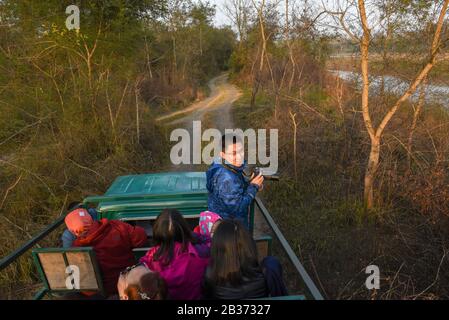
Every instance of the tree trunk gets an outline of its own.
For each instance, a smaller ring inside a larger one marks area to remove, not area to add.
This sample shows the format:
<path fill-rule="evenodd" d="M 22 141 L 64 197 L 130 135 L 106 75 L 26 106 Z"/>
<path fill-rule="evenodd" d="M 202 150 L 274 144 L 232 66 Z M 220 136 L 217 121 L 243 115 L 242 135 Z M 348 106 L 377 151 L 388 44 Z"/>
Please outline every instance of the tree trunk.
<path fill-rule="evenodd" d="M 254 84 L 252 89 L 250 105 L 250 108 L 253 109 L 255 105 L 255 101 L 257 93 L 258 93 L 259 87 L 259 80 L 257 74 L 254 80 Z"/>
<path fill-rule="evenodd" d="M 296 182 L 298 178 L 297 173 L 297 128 L 298 124 L 296 118 L 297 113 L 293 113 L 290 109 L 289 114 L 290 116 L 292 121 L 293 127 L 293 152 L 294 170 L 295 180 Z"/>
<path fill-rule="evenodd" d="M 150 79 L 154 78 L 153 77 L 151 66 L 150 55 L 149 48 L 147 40 L 147 37 L 145 35 L 145 44 L 146 62 Z"/>
<path fill-rule="evenodd" d="M 176 78 L 177 70 L 177 60 L 176 45 L 176 41 L 174 35 L 172 37 L 172 41 L 173 57 L 173 61 L 172 78 L 172 83 L 174 83 Z"/>
<path fill-rule="evenodd" d="M 139 116 L 140 118 L 139 111 L 139 87 L 140 81 L 138 80 L 136 81 L 135 90 L 135 95 L 136 113 L 136 129 L 137 143 L 140 144 L 140 121 Z"/>
<path fill-rule="evenodd" d="M 369 57 L 370 31 L 368 26 L 365 8 L 365 4 L 363 0 L 359 0 L 359 9 L 362 22 L 363 32 L 363 36 L 360 43 L 361 57 L 361 70 L 363 82 L 362 93 L 362 112 L 364 123 L 370 138 L 371 144 L 371 149 L 367 167 L 365 172 L 364 185 L 364 199 L 366 208 L 368 209 L 372 208 L 373 202 L 373 191 L 374 175 L 378 165 L 380 146 L 380 138 L 376 137 L 369 110 L 369 72 L 368 67 Z"/>
<path fill-rule="evenodd" d="M 380 149 L 380 138 L 371 139 L 371 147 L 367 166 L 364 179 L 364 193 L 365 207 L 368 209 L 372 208 L 374 204 L 374 185 L 375 175 L 379 165 Z"/>
<path fill-rule="evenodd" d="M 408 99 L 427 76 L 436 61 L 436 56 L 440 48 L 441 41 L 440 40 L 445 17 L 449 4 L 449 0 L 444 0 L 439 16 L 431 47 L 431 52 L 429 60 L 412 82 L 407 90 L 396 102 L 389 110 L 382 119 L 377 128 L 374 128 L 369 109 L 369 74 L 368 65 L 369 61 L 370 33 L 364 0 L 358 0 L 358 7 L 363 31 L 363 35 L 360 40 L 361 62 L 361 70 L 363 82 L 362 93 L 362 112 L 364 123 L 370 138 L 371 148 L 367 167 L 365 172 L 364 187 L 364 198 L 367 210 L 372 208 L 374 200 L 373 197 L 373 188 L 375 176 L 379 164 L 380 146 L 381 137 L 386 126 L 394 115 L 402 103 Z"/>

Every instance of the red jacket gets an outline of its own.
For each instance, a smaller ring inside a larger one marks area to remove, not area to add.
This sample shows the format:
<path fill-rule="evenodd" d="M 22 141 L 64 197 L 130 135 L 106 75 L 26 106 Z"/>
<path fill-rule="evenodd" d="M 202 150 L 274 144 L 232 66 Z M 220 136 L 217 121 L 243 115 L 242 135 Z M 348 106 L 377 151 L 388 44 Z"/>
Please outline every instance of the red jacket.
<path fill-rule="evenodd" d="M 102 219 L 98 221 L 95 221 L 89 232 L 85 237 L 76 239 L 72 245 L 76 247 L 83 247 L 92 246 L 95 252 L 98 263 L 102 273 L 103 284 L 106 294 L 112 295 L 117 293 L 117 284 L 120 272 L 129 266 L 135 264 L 135 258 L 132 251 L 133 248 L 145 246 L 147 236 L 143 228 L 137 226 L 134 227 L 127 223 L 115 220 Z"/>

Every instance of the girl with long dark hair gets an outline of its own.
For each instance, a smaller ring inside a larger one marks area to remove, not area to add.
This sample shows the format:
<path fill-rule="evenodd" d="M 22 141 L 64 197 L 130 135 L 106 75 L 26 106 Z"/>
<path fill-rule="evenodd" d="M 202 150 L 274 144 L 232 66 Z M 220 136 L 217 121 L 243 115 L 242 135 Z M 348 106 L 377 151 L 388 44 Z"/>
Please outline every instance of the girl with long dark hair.
<path fill-rule="evenodd" d="M 212 299 L 251 299 L 264 297 L 268 296 L 268 290 L 264 275 L 258 262 L 256 246 L 254 241 L 246 229 L 239 221 L 223 220 L 216 228 L 212 241 L 210 261 L 206 271 L 204 286 L 205 297 Z"/>
<path fill-rule="evenodd" d="M 169 298 L 177 300 L 188 300 L 201 298 L 201 285 L 205 270 L 208 264 L 209 250 L 206 244 L 203 244 L 197 236 L 192 233 L 187 222 L 177 210 L 171 209 L 164 209 L 155 222 L 153 228 L 153 240 L 155 244 L 139 261 L 143 263 L 151 270 L 158 272 L 167 284 Z"/>

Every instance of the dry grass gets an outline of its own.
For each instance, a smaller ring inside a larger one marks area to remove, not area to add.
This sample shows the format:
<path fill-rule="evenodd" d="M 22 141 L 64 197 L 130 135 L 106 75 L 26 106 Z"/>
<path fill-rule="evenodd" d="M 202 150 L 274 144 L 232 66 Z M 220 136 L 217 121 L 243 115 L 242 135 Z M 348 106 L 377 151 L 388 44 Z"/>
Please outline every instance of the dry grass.
<path fill-rule="evenodd" d="M 447 256 L 449 237 L 449 208 L 448 133 L 449 115 L 439 107 L 426 106 L 415 133 L 410 167 L 405 146 L 413 113 L 413 104 L 404 105 L 388 128 L 383 141 L 381 161 L 376 188 L 377 207 L 371 212 L 365 212 L 363 204 L 363 175 L 369 149 L 369 141 L 359 111 L 359 97 L 348 87 L 339 87 L 334 79 L 328 79 L 324 90 L 308 85 L 303 86 L 314 90 L 303 90 L 302 100 L 283 99 L 282 108 L 275 120 L 272 108 L 264 107 L 273 103 L 268 90 L 260 94 L 265 100 L 252 111 L 248 106 L 248 89 L 234 109 L 235 122 L 243 128 L 279 128 L 279 157 L 281 181 L 277 183 L 267 183 L 261 196 L 285 235 L 310 274 L 327 297 L 333 299 L 449 299 L 449 263 Z M 365 268 L 372 264 L 378 265 L 381 273 L 381 289 L 372 291 L 365 288 Z M 289 113 L 292 109 L 298 115 L 298 178 L 294 177 L 292 125 Z M 375 120 L 379 118 L 394 97 L 371 97 Z"/>

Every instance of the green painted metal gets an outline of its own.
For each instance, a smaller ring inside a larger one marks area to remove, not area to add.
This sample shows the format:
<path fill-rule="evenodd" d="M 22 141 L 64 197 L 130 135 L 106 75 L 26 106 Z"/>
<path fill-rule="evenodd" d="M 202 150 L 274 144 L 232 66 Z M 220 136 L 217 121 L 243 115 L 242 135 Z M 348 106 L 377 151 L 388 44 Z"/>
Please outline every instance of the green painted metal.
<path fill-rule="evenodd" d="M 206 176 L 205 172 L 170 172 L 166 173 L 159 173 L 121 176 L 117 178 L 105 193 L 106 196 L 123 195 L 162 194 L 162 195 L 171 194 L 185 194 L 191 192 L 207 192 L 206 185 Z"/>
<path fill-rule="evenodd" d="M 104 295 L 105 293 L 102 280 L 101 273 L 96 257 L 95 252 L 92 247 L 74 247 L 70 248 L 41 248 L 33 249 L 32 252 L 33 259 L 41 279 L 44 284 L 44 288 L 35 295 L 34 300 L 41 300 L 47 293 L 48 295 L 78 292 L 93 291 L 98 292 Z M 63 255 L 64 260 L 66 267 L 70 265 L 69 264 L 66 254 L 69 252 L 87 252 L 90 257 L 94 271 L 98 288 L 70 289 L 52 289 L 50 286 L 46 276 L 39 258 L 39 253 L 59 253 Z"/>
<path fill-rule="evenodd" d="M 40 241 L 64 223 L 65 215 L 63 215 L 58 218 L 51 224 L 48 226 L 37 235 L 28 241 L 23 245 L 12 253 L 5 257 L 0 260 L 0 271 L 7 267 L 9 265 L 16 260 Z"/>
<path fill-rule="evenodd" d="M 160 173 L 120 176 L 112 184 L 103 196 L 97 196 L 87 197 L 83 202 L 87 205 L 95 205 L 99 214 L 99 218 L 106 218 L 110 220 L 120 220 L 124 221 L 143 220 L 155 220 L 162 210 L 166 208 L 175 209 L 179 210 L 186 218 L 198 218 L 200 213 L 208 209 L 207 203 L 208 193 L 206 186 L 206 172 L 169 172 L 167 173 Z M 250 212 L 250 227 L 252 231 L 254 224 L 254 205 L 251 205 Z"/>
<path fill-rule="evenodd" d="M 171 172 L 167 173 L 161 173 L 123 176 L 117 178 L 103 196 L 89 197 L 83 201 L 87 204 L 96 204 L 100 217 L 115 220 L 148 220 L 155 219 L 164 208 L 169 208 L 178 209 L 184 216 L 194 218 L 198 217 L 201 211 L 207 210 L 207 201 L 206 176 L 205 172 Z"/>
<path fill-rule="evenodd" d="M 48 291 L 46 288 L 43 288 L 41 289 L 34 295 L 33 300 L 41 300 L 47 295 Z"/>
<path fill-rule="evenodd" d="M 252 235 L 254 232 L 254 222 L 255 210 L 254 201 L 252 201 L 249 210 L 249 229 Z"/>
<path fill-rule="evenodd" d="M 164 208 L 176 208 L 187 218 L 197 218 L 201 211 L 207 210 L 206 176 L 204 172 L 171 172 L 151 174 L 122 176 L 116 179 L 104 195 L 88 197 L 82 202 L 87 205 L 94 205 L 100 213 L 99 218 L 126 220 L 154 220 Z M 250 229 L 254 229 L 254 209 L 256 205 L 280 242 L 284 250 L 298 271 L 314 298 L 319 300 L 324 299 L 318 290 L 291 248 L 260 199 L 256 197 L 255 201 L 250 208 Z M 37 243 L 48 235 L 63 223 L 65 214 L 20 248 L 0 261 L 0 271 L 30 249 Z M 51 295 L 52 291 L 49 287 L 36 253 L 41 250 L 45 252 L 52 252 L 64 250 L 85 250 L 90 248 L 73 248 L 69 249 L 53 248 L 33 249 L 33 258 L 43 283 L 45 287 L 38 292 L 35 297 L 40 299 L 46 295 Z M 98 285 L 102 287 L 101 273 L 95 258 L 95 252 L 90 250 Z M 268 299 L 295 300 L 303 300 L 305 296 L 290 296 L 286 297 L 277 297 Z M 146 252 L 140 251 L 134 252 L 136 259 Z M 271 252 L 271 238 L 263 240 L 269 241 L 269 247 Z M 73 290 L 65 290 L 65 292 L 76 292 Z"/>
<path fill-rule="evenodd" d="M 90 257 L 93 264 L 93 268 L 95 273 L 96 278 L 99 289 L 99 291 L 103 296 L 107 296 L 106 295 L 103 284 L 101 271 L 97 260 L 95 250 L 94 251 L 93 248 L 89 252 Z"/>
<path fill-rule="evenodd" d="M 50 287 L 46 276 L 44 272 L 39 258 L 37 254 L 37 251 L 33 250 L 32 253 L 33 260 L 39 275 L 44 285 L 45 292 L 47 293 L 50 289 Z M 45 248 L 40 248 L 41 250 L 44 249 L 45 251 Z M 37 294 L 36 297 L 38 296 Z"/>

